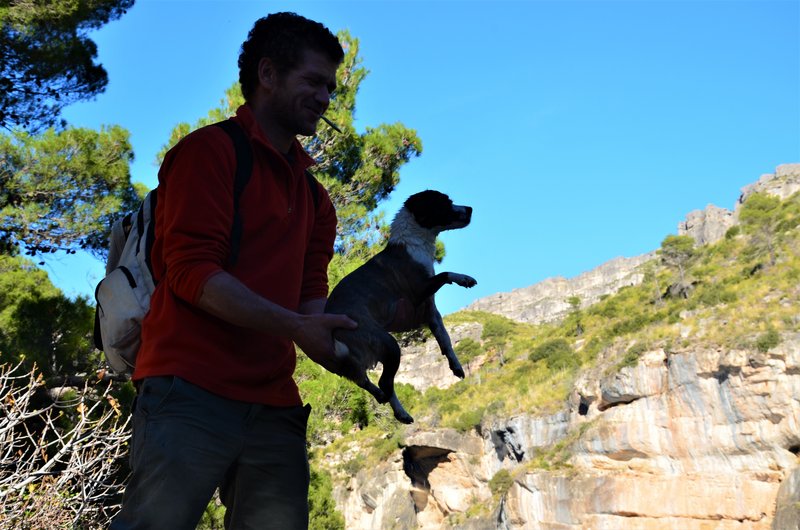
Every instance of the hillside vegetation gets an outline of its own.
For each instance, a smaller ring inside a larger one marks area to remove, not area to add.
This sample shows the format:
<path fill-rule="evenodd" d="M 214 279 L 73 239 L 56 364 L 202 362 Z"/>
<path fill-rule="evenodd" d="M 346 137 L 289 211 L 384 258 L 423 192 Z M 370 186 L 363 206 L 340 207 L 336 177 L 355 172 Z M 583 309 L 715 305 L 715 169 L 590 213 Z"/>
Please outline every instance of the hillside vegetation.
<path fill-rule="evenodd" d="M 579 299 L 568 300 L 573 310 L 560 323 L 536 325 L 517 322 L 490 313 L 460 311 L 445 318 L 447 326 L 476 321 L 482 326 L 481 340 L 463 339 L 454 346 L 469 376 L 446 389 L 428 388 L 423 391 L 399 384 L 398 396 L 416 420 L 415 429 L 447 427 L 467 432 L 494 418 L 513 416 L 520 413 L 547 414 L 562 409 L 579 372 L 600 366 L 608 374 L 636 363 L 643 352 L 661 347 L 668 354 L 698 347 L 765 351 L 779 344 L 782 332 L 800 329 L 796 309 L 800 301 L 800 193 L 785 200 L 754 193 L 742 207 L 739 224 L 730 229 L 722 241 L 695 249 L 687 236 L 667 236 L 655 260 L 643 265 L 644 281 L 638 285 L 624 288 L 589 307 L 582 307 Z M 384 459 L 402 446 L 406 427 L 395 422 L 388 407 L 379 405 L 353 384 L 327 373 L 304 359 L 298 372 L 305 399 L 315 405 L 311 426 L 311 439 L 318 451 L 342 456 L 337 468 L 350 474 Z"/>

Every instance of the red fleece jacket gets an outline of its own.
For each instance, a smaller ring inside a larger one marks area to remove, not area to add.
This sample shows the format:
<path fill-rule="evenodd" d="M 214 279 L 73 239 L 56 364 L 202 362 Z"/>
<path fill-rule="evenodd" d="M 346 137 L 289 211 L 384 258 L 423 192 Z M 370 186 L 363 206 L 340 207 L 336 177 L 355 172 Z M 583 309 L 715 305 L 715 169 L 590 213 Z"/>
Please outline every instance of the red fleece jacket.
<path fill-rule="evenodd" d="M 292 378 L 297 355 L 290 340 L 234 326 L 195 306 L 209 277 L 225 269 L 255 292 L 286 309 L 297 310 L 301 303 L 328 296 L 327 267 L 332 256 L 336 225 L 335 211 L 326 190 L 319 185 L 319 205 L 314 212 L 314 201 L 304 172 L 313 162 L 296 140 L 288 159 L 275 150 L 263 134 L 250 108 L 242 105 L 233 119 L 248 133 L 253 149 L 253 172 L 239 202 L 243 228 L 237 263 L 228 267 L 230 237 L 233 220 L 233 188 L 236 157 L 232 141 L 220 127 L 208 126 L 189 134 L 167 153 L 160 170 L 152 262 L 157 285 L 142 330 L 142 340 L 133 380 L 162 375 L 179 376 L 211 392 L 232 399 L 275 406 L 301 405 L 298 389 Z"/>

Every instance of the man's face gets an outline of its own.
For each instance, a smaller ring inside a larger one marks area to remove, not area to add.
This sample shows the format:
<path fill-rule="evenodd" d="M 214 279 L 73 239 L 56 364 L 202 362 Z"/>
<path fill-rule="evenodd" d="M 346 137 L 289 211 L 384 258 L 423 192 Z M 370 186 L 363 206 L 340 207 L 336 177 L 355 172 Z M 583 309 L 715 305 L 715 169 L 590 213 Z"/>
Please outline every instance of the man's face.
<path fill-rule="evenodd" d="M 298 135 L 310 136 L 314 134 L 320 117 L 328 109 L 331 94 L 336 86 L 336 72 L 338 64 L 329 60 L 324 54 L 308 49 L 303 55 L 300 64 L 292 70 L 282 75 L 278 75 L 277 89 L 274 94 L 273 104 L 274 116 L 280 127 L 293 136 Z"/>

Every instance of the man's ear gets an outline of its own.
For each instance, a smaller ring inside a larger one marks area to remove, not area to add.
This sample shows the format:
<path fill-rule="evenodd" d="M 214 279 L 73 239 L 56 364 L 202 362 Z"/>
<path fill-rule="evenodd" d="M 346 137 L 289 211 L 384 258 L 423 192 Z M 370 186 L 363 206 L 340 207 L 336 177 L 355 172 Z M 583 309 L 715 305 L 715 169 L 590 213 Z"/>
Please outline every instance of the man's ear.
<path fill-rule="evenodd" d="M 261 86 L 270 90 L 276 86 L 277 82 L 277 74 L 273 62 L 267 56 L 260 59 L 258 66 L 258 79 Z"/>

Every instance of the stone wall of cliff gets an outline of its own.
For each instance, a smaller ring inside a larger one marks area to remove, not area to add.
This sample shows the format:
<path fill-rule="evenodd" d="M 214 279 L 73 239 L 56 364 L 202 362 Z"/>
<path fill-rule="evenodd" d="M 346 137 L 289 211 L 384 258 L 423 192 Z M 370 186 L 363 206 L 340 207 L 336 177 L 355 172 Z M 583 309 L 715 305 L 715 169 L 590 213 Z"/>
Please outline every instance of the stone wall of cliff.
<path fill-rule="evenodd" d="M 601 368 L 582 374 L 565 409 L 546 416 L 521 415 L 482 425 L 481 431 L 464 434 L 451 430 L 417 431 L 409 434 L 404 447 L 379 466 L 361 471 L 336 488 L 336 498 L 350 529 L 456 527 L 460 528 L 642 530 L 797 530 L 800 514 L 800 334 L 784 337 L 780 345 L 768 352 L 692 349 L 668 353 L 658 349 L 644 354 L 637 365 L 603 377 Z M 493 506 L 490 482 L 504 468 L 513 480 L 498 505 L 485 514 L 474 507 Z M 559 444 L 569 448 L 566 459 L 558 453 Z"/>

